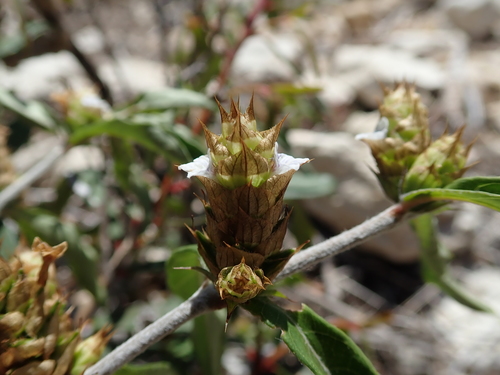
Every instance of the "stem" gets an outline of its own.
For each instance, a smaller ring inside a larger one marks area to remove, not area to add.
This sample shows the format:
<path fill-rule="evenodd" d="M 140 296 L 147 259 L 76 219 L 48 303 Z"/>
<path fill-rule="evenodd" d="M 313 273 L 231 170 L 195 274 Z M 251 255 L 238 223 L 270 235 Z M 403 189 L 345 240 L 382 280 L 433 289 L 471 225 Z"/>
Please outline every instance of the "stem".
<path fill-rule="evenodd" d="M 200 289 L 186 301 L 135 335 L 114 350 L 85 372 L 84 375 L 109 375 L 133 359 L 152 345 L 171 333 L 184 323 L 210 310 L 222 308 L 226 305 L 221 301 L 212 285 Z M 276 280 L 284 278 L 314 265 L 326 258 L 350 249 L 373 237 L 385 232 L 415 215 L 407 211 L 403 205 L 397 204 L 359 225 L 293 256 L 282 272 L 277 276 Z"/>
<path fill-rule="evenodd" d="M 139 332 L 114 350 L 94 365 L 85 371 L 84 375 L 104 375 L 111 374 L 143 352 L 149 347 L 156 343 L 169 334 L 173 332 L 184 323 L 208 311 L 222 308 L 225 304 L 219 299 L 214 287 L 205 285 L 201 287 L 187 300 L 168 313 Z"/>
<path fill-rule="evenodd" d="M 384 211 L 355 227 L 298 253 L 292 257 L 283 270 L 275 279 L 276 281 L 308 268 L 331 256 L 336 255 L 352 248 L 362 243 L 368 239 L 385 232 L 391 229 L 414 214 L 408 213 L 401 204 L 397 204 L 390 207 Z"/>
<path fill-rule="evenodd" d="M 18 197 L 22 192 L 24 190 L 32 184 L 43 175 L 46 171 L 50 169 L 58 159 L 60 157 L 64 154 L 65 150 L 62 145 L 58 145 L 51 150 L 36 164 L 12 183 L 0 192 L 0 212 L 4 209 L 7 204 Z"/>

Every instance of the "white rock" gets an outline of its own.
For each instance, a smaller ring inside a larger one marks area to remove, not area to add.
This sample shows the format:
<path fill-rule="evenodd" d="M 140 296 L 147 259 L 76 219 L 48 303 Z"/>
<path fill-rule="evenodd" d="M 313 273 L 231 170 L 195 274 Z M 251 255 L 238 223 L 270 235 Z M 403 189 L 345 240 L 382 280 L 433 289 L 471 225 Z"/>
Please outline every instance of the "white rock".
<path fill-rule="evenodd" d="M 134 94 L 141 93 L 145 91 L 164 88 L 166 84 L 165 68 L 163 63 L 153 61 L 134 57 L 123 57 L 118 60 L 119 66 L 119 71 L 129 90 Z M 99 72 L 101 76 L 105 81 L 110 83 L 110 86 L 118 90 L 122 87 L 122 83 L 117 79 L 116 72 L 116 67 L 113 66 L 114 62 L 106 62 L 99 67 Z M 118 95 L 121 93 L 117 92 L 114 94 Z"/>
<path fill-rule="evenodd" d="M 440 66 L 432 60 L 423 58 L 419 58 L 407 51 L 384 46 L 360 45 L 344 45 L 339 47 L 336 53 L 334 61 L 334 69 L 342 71 L 360 70 L 358 69 L 368 70 L 376 81 L 392 84 L 395 81 L 405 80 L 410 82 L 414 82 L 417 86 L 429 90 L 434 90 L 442 88 L 445 81 L 445 76 L 444 72 Z"/>
<path fill-rule="evenodd" d="M 65 89 L 63 82 L 67 83 L 74 88 L 89 86 L 90 82 L 87 79 L 83 70 L 76 59 L 70 52 L 65 51 L 61 51 L 57 53 L 49 53 L 39 56 L 28 58 L 23 60 L 14 68 L 8 68 L 0 64 L 0 85 L 4 88 L 11 90 L 19 97 L 26 100 L 35 98 L 48 97 L 51 93 Z"/>
<path fill-rule="evenodd" d="M 379 111 L 364 112 L 360 111 L 355 111 L 346 119 L 342 126 L 341 130 L 347 132 L 351 134 L 356 135 L 363 133 L 371 133 L 375 131 L 375 128 L 380 118 L 380 114 Z"/>
<path fill-rule="evenodd" d="M 495 1 L 489 0 L 440 0 L 438 4 L 445 12 L 450 21 L 456 26 L 461 29 L 474 38 L 482 38 L 486 36 L 491 32 L 494 25 L 498 22 L 499 10 L 495 4 Z"/>
<path fill-rule="evenodd" d="M 331 227 L 339 231 L 352 228 L 387 208 L 390 204 L 379 186 L 378 182 L 370 168 L 376 168 L 368 146 L 361 142 L 354 140 L 353 135 L 341 132 L 331 133 L 323 133 L 301 129 L 294 129 L 288 131 L 287 138 L 294 155 L 314 158 L 312 164 L 317 171 L 331 173 L 337 180 L 338 186 L 333 196 L 304 201 L 305 208 L 314 216 Z M 364 248 L 396 262 L 408 262 L 416 260 L 419 252 L 415 236 L 408 225 L 402 225 L 390 232 L 375 238 L 367 242 Z"/>
<path fill-rule="evenodd" d="M 88 169 L 99 170 L 103 170 L 105 161 L 103 151 L 98 147 L 90 145 L 73 146 L 59 161 L 56 165 L 55 170 L 58 175 L 66 175 L 80 172 Z"/>
<path fill-rule="evenodd" d="M 239 80 L 251 81 L 286 80 L 291 80 L 295 74 L 291 63 L 298 63 L 304 52 L 304 48 L 298 38 L 292 34 L 257 34 L 246 39 L 236 54 L 231 71 L 232 76 Z"/>
<path fill-rule="evenodd" d="M 500 358 L 498 354 L 500 349 L 500 325 L 497 317 L 500 312 L 500 272 L 497 268 L 485 267 L 468 273 L 462 280 L 465 289 L 495 311 L 497 315 L 478 312 L 464 306 L 449 297 L 445 297 L 435 309 L 432 315 L 432 320 L 436 330 L 441 337 L 445 350 L 448 354 L 448 358 L 443 358 L 447 366 L 447 374 L 494 374 L 500 367 Z"/>
<path fill-rule="evenodd" d="M 73 41 L 80 51 L 86 54 L 94 54 L 103 51 L 105 44 L 104 38 L 102 33 L 97 27 L 89 25 L 79 30 L 72 34 Z"/>

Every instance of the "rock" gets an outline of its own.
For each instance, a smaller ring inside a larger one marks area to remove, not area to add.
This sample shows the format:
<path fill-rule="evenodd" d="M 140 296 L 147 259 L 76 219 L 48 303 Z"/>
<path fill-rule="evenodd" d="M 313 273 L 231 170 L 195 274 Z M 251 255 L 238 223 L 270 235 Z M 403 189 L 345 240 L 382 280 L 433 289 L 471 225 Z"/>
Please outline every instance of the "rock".
<path fill-rule="evenodd" d="M 114 96 L 119 96 L 125 82 L 126 88 L 131 94 L 138 94 L 150 90 L 164 88 L 167 83 L 165 65 L 162 63 L 135 57 L 123 57 L 118 60 L 119 67 L 118 71 L 114 65 L 113 67 L 114 62 L 106 62 L 99 67 L 99 72 L 104 81 L 111 83 L 109 84 L 113 89 Z M 121 76 L 119 80 L 117 76 L 117 71 Z"/>
<path fill-rule="evenodd" d="M 77 47 L 82 53 L 87 54 L 95 54 L 103 51 L 105 47 L 105 41 L 102 32 L 98 28 L 94 26 L 88 25 L 72 34 L 73 41 Z"/>
<path fill-rule="evenodd" d="M 355 111 L 346 119 L 342 126 L 341 130 L 351 134 L 355 135 L 363 133 L 370 133 L 374 131 L 377 124 L 380 118 L 380 115 L 379 111 L 364 112 L 360 111 Z"/>
<path fill-rule="evenodd" d="M 104 170 L 105 164 L 105 159 L 103 151 L 98 147 L 90 145 L 80 145 L 78 146 L 74 146 L 68 150 L 64 156 L 59 161 L 56 165 L 55 171 L 58 175 L 65 176 L 71 175 L 83 171 L 91 169 L 94 170 Z"/>
<path fill-rule="evenodd" d="M 495 311 L 497 315 L 478 312 L 464 306 L 449 297 L 445 297 L 436 307 L 433 312 L 431 318 L 441 343 L 444 347 L 442 353 L 446 353 L 446 357 L 442 359 L 447 365 L 450 374 L 496 374 L 500 366 L 500 356 L 496 355 L 500 338 L 500 326 L 498 322 L 498 315 L 500 311 L 500 272 L 498 268 L 484 267 L 467 273 L 462 279 L 463 286 L 466 290 Z"/>
<path fill-rule="evenodd" d="M 349 73 L 356 75 L 368 75 L 369 80 L 357 80 L 354 87 L 360 100 L 370 108 L 377 108 L 382 96 L 382 91 L 380 87 L 380 83 L 391 85 L 396 81 L 404 80 L 415 83 L 418 88 L 426 90 L 438 90 L 443 88 L 446 76 L 442 68 L 432 60 L 418 57 L 406 50 L 401 50 L 385 46 L 359 45 L 346 45 L 341 46 L 337 49 L 331 70 L 337 74 L 343 75 Z"/>
<path fill-rule="evenodd" d="M 330 173 L 336 177 L 338 184 L 337 189 L 333 196 L 303 201 L 304 206 L 309 213 L 336 231 L 340 231 L 351 228 L 382 211 L 391 204 L 383 193 L 374 174 L 369 168 L 376 168 L 368 147 L 364 143 L 354 140 L 353 135 L 341 132 L 331 133 L 324 133 L 301 129 L 293 129 L 288 132 L 287 139 L 292 148 L 292 155 L 314 158 L 312 163 L 316 171 Z M 363 248 L 373 252 L 395 262 L 410 262 L 418 259 L 419 250 L 415 236 L 408 225 L 404 224 L 389 232 L 366 242 Z"/>
<path fill-rule="evenodd" d="M 301 42 L 295 35 L 282 33 L 283 34 L 259 34 L 248 37 L 243 43 L 236 55 L 231 70 L 231 76 L 239 81 L 249 81 L 254 82 L 284 80 L 291 81 L 295 73 L 292 65 L 299 62 L 304 52 L 304 48 Z"/>
<path fill-rule="evenodd" d="M 474 39 L 480 39 L 489 35 L 495 25 L 498 21 L 498 17 L 500 13 L 494 1 L 490 0 L 440 0 L 438 6 L 442 8 L 450 21 L 457 27 L 464 31 Z"/>
<path fill-rule="evenodd" d="M 405 30 L 395 30 L 387 37 L 386 42 L 390 45 L 399 49 L 406 50 L 418 56 L 428 56 L 435 53 L 438 54 L 450 48 L 450 41 L 461 38 L 464 33 L 453 30 L 439 30 L 417 29 L 409 29 Z"/>
<path fill-rule="evenodd" d="M 56 53 L 49 53 L 39 56 L 28 58 L 23 60 L 14 68 L 7 68 L 0 64 L 0 80 L 2 87 L 13 91 L 19 97 L 24 100 L 38 98 L 47 98 L 51 93 L 66 89 L 65 84 L 73 88 L 88 86 L 91 84 L 87 79 L 83 70 L 74 56 L 70 52 L 64 51 Z"/>

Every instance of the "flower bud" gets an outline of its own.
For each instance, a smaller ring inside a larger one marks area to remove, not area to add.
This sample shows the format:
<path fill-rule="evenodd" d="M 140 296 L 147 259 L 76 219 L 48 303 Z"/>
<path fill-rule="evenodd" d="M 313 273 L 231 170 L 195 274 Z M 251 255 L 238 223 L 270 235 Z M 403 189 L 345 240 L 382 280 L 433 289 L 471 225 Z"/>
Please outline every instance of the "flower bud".
<path fill-rule="evenodd" d="M 408 172 L 403 187 L 404 193 L 419 189 L 444 187 L 462 176 L 467 169 L 465 166 L 471 145 L 466 147 L 461 140 L 461 135 L 464 129 L 462 128 L 452 135 L 445 134 L 435 141 L 417 158 Z"/>
<path fill-rule="evenodd" d="M 218 102 L 222 125 L 222 135 L 216 135 L 203 125 L 208 150 L 208 154 L 178 167 L 188 173 L 188 177 L 196 176 L 205 187 L 207 199 L 202 199 L 206 211 L 207 225 L 204 231 L 191 231 L 198 241 L 200 254 L 209 268 L 221 297 L 233 303 L 242 303 L 256 296 L 284 266 L 295 251 L 280 251 L 287 227 L 290 211 L 283 204 L 284 193 L 293 175 L 303 163 L 307 163 L 310 159 L 299 159 L 278 152 L 277 139 L 284 120 L 269 130 L 258 131 L 254 114 L 253 97 L 245 113 L 241 112 L 232 100 L 230 113 L 226 112 Z"/>
<path fill-rule="evenodd" d="M 74 359 L 71 370 L 71 375 L 77 375 L 82 374 L 86 369 L 99 360 L 105 347 L 111 336 L 110 335 L 111 327 L 104 327 L 99 331 L 78 344 L 74 353 Z"/>
<path fill-rule="evenodd" d="M 228 298 L 233 301 L 240 304 L 245 302 L 253 298 L 265 289 L 265 285 L 271 284 L 270 280 L 264 275 L 261 269 L 254 270 L 246 264 L 243 258 L 241 262 L 237 265 L 223 268 L 219 274 L 216 282 L 216 286 L 219 292 L 220 296 L 223 300 Z"/>
<path fill-rule="evenodd" d="M 427 117 L 427 111 L 413 85 L 403 83 L 396 86 L 394 90 L 385 90 L 384 100 L 379 109 L 381 118 L 374 133 L 366 134 L 359 134 L 356 138 L 362 140 L 368 144 L 376 161 L 379 170 L 377 176 L 387 196 L 397 202 L 401 193 L 401 187 L 405 174 L 420 153 L 427 148 L 430 143 L 430 135 Z"/>

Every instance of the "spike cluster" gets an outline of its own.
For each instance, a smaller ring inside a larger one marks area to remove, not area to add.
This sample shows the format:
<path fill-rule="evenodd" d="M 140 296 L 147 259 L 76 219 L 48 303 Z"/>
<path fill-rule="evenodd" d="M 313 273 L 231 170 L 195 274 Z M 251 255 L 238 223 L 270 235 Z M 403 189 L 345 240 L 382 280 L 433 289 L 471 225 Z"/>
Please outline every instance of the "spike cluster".
<path fill-rule="evenodd" d="M 109 329 L 105 329 L 81 342 L 79 331 L 74 329 L 71 318 L 65 308 L 66 302 L 58 292 L 54 261 L 63 255 L 67 248 L 66 242 L 53 247 L 35 237 L 31 251 L 20 252 L 8 262 L 0 257 L 0 374 L 13 375 L 80 375 L 88 367 L 97 361 L 109 338 Z M 80 353 L 92 352 L 96 354 L 92 359 L 87 357 L 82 360 Z M 95 341 L 99 341 L 99 345 L 95 345 Z"/>
<path fill-rule="evenodd" d="M 205 187 L 207 199 L 202 199 L 206 211 L 207 225 L 203 232 L 193 231 L 199 243 L 199 251 L 209 270 L 222 299 L 228 300 L 228 305 L 242 303 L 254 297 L 264 289 L 279 272 L 297 249 L 280 251 L 287 227 L 290 211 L 283 204 L 284 193 L 293 175 L 308 159 L 298 159 L 277 152 L 277 140 L 283 121 L 267 131 L 258 131 L 254 115 L 253 97 L 248 108 L 243 114 L 232 100 L 230 114 L 218 103 L 221 115 L 222 127 L 222 135 L 216 135 L 203 125 L 206 141 L 209 149 L 208 154 L 178 168 L 188 172 L 188 177 L 196 176 Z"/>
<path fill-rule="evenodd" d="M 377 177 L 388 197 L 397 202 L 401 194 L 417 189 L 446 186 L 454 180 L 462 176 L 466 169 L 465 165 L 470 146 L 465 147 L 461 140 L 463 128 L 452 135 L 446 134 L 432 143 L 429 129 L 427 109 L 416 92 L 414 86 L 407 83 L 400 83 L 392 90 L 384 89 L 384 100 L 379 109 L 381 118 L 374 133 L 361 134 L 356 137 L 368 144 L 376 161 L 378 169 Z"/>

